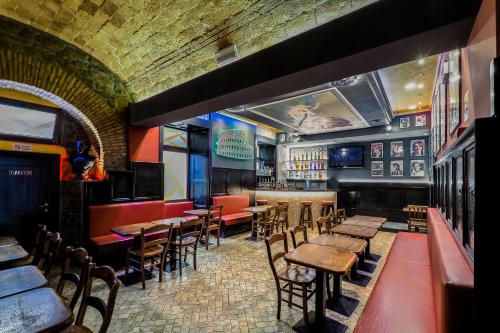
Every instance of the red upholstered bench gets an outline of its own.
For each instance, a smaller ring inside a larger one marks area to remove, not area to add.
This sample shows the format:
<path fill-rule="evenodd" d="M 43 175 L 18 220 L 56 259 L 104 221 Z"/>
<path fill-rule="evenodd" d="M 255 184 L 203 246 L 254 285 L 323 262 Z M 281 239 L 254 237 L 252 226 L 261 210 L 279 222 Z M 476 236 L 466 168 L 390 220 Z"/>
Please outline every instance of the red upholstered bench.
<path fill-rule="evenodd" d="M 188 218 L 193 217 L 183 213 L 184 210 L 188 210 L 193 208 L 192 201 L 169 203 L 159 200 L 155 201 L 149 201 L 126 203 L 121 203 L 91 206 L 88 207 L 88 222 L 89 240 L 92 254 L 99 255 L 124 249 L 132 246 L 133 241 L 132 237 L 126 237 L 111 233 L 110 230 L 112 227 L 152 221 L 171 217 L 184 216 Z M 161 234 L 148 234 L 149 239 L 159 238 Z"/>
<path fill-rule="evenodd" d="M 252 213 L 244 212 L 241 211 L 241 208 L 249 207 L 249 195 L 228 195 L 226 196 L 220 196 L 212 198 L 213 205 L 223 205 L 222 216 L 222 221 L 225 227 L 226 226 L 248 222 L 252 222 Z"/>
<path fill-rule="evenodd" d="M 354 330 L 355 333 L 361 333 L 432 332 L 446 333 L 468 331 L 473 331 L 472 323 L 473 303 L 473 272 L 452 234 L 448 226 L 436 209 L 428 209 L 428 234 L 422 234 L 399 232 L 389 254 L 385 265 L 382 271 Z"/>

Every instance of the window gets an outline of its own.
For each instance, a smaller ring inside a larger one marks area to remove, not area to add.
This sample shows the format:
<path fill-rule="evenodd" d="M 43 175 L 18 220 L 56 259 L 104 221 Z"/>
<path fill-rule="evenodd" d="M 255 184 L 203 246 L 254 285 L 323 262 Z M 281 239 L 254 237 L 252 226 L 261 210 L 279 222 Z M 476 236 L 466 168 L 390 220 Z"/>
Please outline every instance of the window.
<path fill-rule="evenodd" d="M 188 171 L 189 167 L 188 160 L 187 137 L 187 132 L 182 130 L 167 127 L 163 127 L 162 132 L 162 140 L 163 148 L 162 159 L 164 166 L 164 198 L 166 201 L 187 199 L 188 195 Z"/>

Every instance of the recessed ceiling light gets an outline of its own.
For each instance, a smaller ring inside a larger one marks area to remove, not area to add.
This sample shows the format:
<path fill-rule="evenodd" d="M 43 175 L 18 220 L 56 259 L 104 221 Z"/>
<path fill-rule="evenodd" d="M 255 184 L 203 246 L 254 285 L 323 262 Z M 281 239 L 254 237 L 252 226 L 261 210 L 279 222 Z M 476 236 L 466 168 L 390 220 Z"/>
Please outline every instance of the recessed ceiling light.
<path fill-rule="evenodd" d="M 414 104 L 408 106 L 409 111 L 410 110 L 415 110 L 416 109 L 416 105 L 412 105 Z"/>
<path fill-rule="evenodd" d="M 421 105 L 423 103 L 419 101 L 418 104 L 419 105 Z"/>
<path fill-rule="evenodd" d="M 424 86 L 424 84 L 422 83 L 418 83 L 417 87 L 418 89 L 422 89 Z"/>
<path fill-rule="evenodd" d="M 408 83 L 403 87 L 407 90 L 412 90 L 416 88 L 417 86 L 418 85 L 414 82 L 410 82 Z"/>
<path fill-rule="evenodd" d="M 425 60 L 423 59 L 419 59 L 418 62 L 419 65 L 421 65 L 425 64 Z"/>
<path fill-rule="evenodd" d="M 392 126 L 391 125 L 387 125 L 386 128 L 387 131 L 391 131 L 392 130 Z"/>

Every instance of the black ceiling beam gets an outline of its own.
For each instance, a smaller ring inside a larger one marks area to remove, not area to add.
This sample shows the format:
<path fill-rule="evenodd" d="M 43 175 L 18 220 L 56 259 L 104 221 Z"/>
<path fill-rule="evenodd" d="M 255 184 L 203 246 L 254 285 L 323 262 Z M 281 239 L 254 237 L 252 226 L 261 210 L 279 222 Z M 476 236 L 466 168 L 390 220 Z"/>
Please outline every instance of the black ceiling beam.
<path fill-rule="evenodd" d="M 477 0 L 382 0 L 246 57 L 130 106 L 129 115 L 131 125 L 151 127 L 254 102 L 308 88 L 346 77 L 371 71 L 465 46 L 481 1 Z"/>

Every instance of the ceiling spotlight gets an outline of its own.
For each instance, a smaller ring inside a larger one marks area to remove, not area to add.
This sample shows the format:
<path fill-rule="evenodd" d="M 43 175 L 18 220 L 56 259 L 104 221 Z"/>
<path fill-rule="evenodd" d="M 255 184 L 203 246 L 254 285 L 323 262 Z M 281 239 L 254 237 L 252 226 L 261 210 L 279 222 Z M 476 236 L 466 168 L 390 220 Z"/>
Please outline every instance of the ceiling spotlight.
<path fill-rule="evenodd" d="M 425 60 L 423 59 L 419 59 L 418 62 L 419 65 L 421 65 L 425 64 Z"/>
<path fill-rule="evenodd" d="M 410 82 L 408 83 L 403 87 L 407 90 L 412 90 L 416 88 L 417 86 L 418 85 L 414 82 Z"/>
<path fill-rule="evenodd" d="M 424 86 L 424 84 L 422 83 L 418 83 L 417 87 L 418 89 L 422 89 Z"/>
<path fill-rule="evenodd" d="M 391 125 L 387 125 L 386 127 L 386 131 L 392 131 L 392 126 Z"/>
<path fill-rule="evenodd" d="M 416 109 L 416 105 L 412 105 L 414 104 L 408 106 L 409 111 L 410 110 L 415 110 Z"/>

